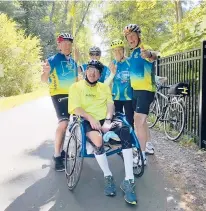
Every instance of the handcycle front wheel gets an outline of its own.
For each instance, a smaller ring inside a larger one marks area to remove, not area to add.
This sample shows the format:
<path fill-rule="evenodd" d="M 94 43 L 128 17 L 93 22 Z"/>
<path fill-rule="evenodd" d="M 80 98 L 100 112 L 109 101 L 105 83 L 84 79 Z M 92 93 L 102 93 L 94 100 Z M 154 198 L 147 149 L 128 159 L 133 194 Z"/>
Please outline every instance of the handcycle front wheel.
<path fill-rule="evenodd" d="M 83 165 L 84 156 L 81 156 L 81 146 L 82 140 L 80 127 L 80 123 L 76 122 L 72 127 L 70 135 L 66 149 L 65 164 L 65 174 L 67 181 L 67 183 L 69 190 L 73 190 L 75 188 L 79 181 Z"/>
<path fill-rule="evenodd" d="M 143 155 L 141 149 L 134 147 L 132 148 L 133 154 L 133 174 L 137 177 L 141 177 L 144 173 L 144 164 Z M 123 159 L 124 162 L 124 160 L 123 155 L 121 151 L 120 153 L 117 154 Z"/>

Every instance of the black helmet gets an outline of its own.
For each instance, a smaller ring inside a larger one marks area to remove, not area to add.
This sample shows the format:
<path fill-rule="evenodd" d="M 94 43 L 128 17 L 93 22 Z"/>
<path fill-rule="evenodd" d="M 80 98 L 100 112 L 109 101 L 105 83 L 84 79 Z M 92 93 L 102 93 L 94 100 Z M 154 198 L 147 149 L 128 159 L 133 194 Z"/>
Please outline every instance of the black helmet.
<path fill-rule="evenodd" d="M 88 62 L 87 70 L 89 67 L 93 67 L 99 70 L 100 74 L 103 72 L 104 65 L 100 62 L 96 60 L 92 60 Z"/>

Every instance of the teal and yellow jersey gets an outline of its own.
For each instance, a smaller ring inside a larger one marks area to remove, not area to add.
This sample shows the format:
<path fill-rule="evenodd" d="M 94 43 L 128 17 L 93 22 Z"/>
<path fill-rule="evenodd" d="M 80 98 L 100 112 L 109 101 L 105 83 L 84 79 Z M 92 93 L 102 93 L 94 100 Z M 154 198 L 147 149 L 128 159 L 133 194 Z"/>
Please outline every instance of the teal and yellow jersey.
<path fill-rule="evenodd" d="M 155 87 L 155 75 L 153 66 L 153 62 L 151 62 L 145 59 L 141 58 L 141 49 L 142 48 L 138 47 L 132 52 L 130 59 L 128 60 L 131 66 L 130 67 L 130 75 L 131 85 L 134 90 L 145 90 L 149 91 L 154 92 L 156 88 Z"/>
<path fill-rule="evenodd" d="M 98 81 L 103 83 L 109 75 L 110 73 L 110 71 L 108 67 L 104 65 L 104 68 L 102 73 L 101 76 Z M 82 69 L 83 75 L 84 73 L 85 72 L 87 68 L 87 64 L 84 64 L 79 67 Z"/>
<path fill-rule="evenodd" d="M 71 58 L 73 57 L 66 58 L 64 54 L 59 53 L 49 58 L 48 59 L 51 69 L 49 79 L 50 87 L 49 85 L 50 91 L 50 95 L 52 96 L 60 94 L 68 94 L 69 90 L 69 88 L 73 83 L 77 81 L 77 77 L 78 73 L 77 70 L 77 66 L 76 62 Z"/>
<path fill-rule="evenodd" d="M 128 61 L 129 60 L 125 60 L 121 62 L 113 61 L 114 64 L 117 65 L 117 70 L 115 75 L 113 79 L 113 84 L 112 88 L 113 100 L 118 100 L 123 101 L 132 100 L 132 90 L 130 80 L 130 65 Z"/>

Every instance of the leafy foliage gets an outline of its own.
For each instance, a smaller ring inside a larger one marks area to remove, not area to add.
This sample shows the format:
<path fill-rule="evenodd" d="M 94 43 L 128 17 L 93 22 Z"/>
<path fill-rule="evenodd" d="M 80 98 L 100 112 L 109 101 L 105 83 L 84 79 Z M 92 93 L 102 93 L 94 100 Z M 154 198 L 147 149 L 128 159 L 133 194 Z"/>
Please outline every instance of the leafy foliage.
<path fill-rule="evenodd" d="M 15 22 L 11 20 L 5 15 L 1 13 L 0 18 L 0 64 L 3 64 L 4 77 L 0 78 L 0 96 L 4 96 L 17 95 L 15 94 L 30 92 L 36 83 L 37 76 L 41 68 L 40 63 L 41 50 L 40 46 L 40 42 L 38 38 L 29 36 L 25 36 L 24 30 L 17 30 L 16 28 L 17 26 Z"/>

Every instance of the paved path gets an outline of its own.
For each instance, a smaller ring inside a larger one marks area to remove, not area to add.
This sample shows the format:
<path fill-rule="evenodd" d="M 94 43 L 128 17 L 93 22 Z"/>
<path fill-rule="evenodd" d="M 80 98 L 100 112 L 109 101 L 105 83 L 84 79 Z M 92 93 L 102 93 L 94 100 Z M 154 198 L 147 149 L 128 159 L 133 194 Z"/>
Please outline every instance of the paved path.
<path fill-rule="evenodd" d="M 122 211 L 128 210 L 151 211 L 163 211 L 176 210 L 174 201 L 176 196 L 171 195 L 170 186 L 165 180 L 156 160 L 155 156 L 151 156 L 143 177 L 136 180 L 136 184 L 139 201 L 138 206 L 128 206 L 123 199 L 123 195 L 120 189 L 118 189 L 117 196 L 112 198 L 103 196 L 103 176 L 95 160 L 89 158 L 85 159 L 82 173 L 80 181 L 74 192 L 70 192 L 67 188 L 64 173 L 56 172 L 52 169 L 51 159 L 53 152 L 53 138 L 57 122 L 54 110 L 49 96 L 40 99 L 9 110 L 5 112 L 0 113 L 0 139 L 1 143 L 0 152 L 0 164 L 1 168 L 0 175 L 0 210 L 13 211 L 106 211 L 115 210 Z M 109 162 L 118 187 L 124 176 L 124 169 L 122 161 L 117 155 L 109 157 Z"/>

